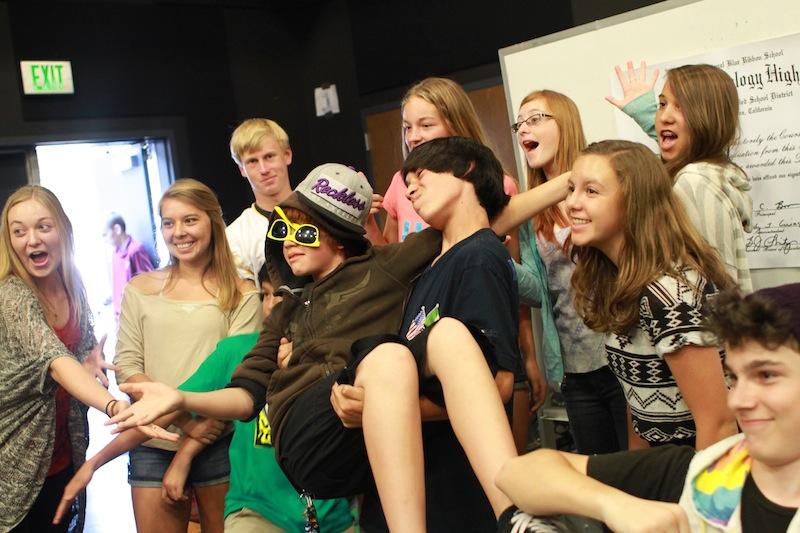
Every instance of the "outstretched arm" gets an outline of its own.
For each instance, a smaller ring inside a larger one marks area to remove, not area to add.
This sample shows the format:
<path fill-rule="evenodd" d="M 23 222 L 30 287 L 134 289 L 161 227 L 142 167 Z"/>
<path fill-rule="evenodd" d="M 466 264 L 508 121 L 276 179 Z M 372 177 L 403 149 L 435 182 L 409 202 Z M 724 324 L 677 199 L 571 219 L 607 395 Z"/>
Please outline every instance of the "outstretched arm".
<path fill-rule="evenodd" d="M 192 463 L 195 457 L 204 449 L 206 445 L 190 437 L 185 437 L 182 441 L 162 479 L 162 498 L 169 503 L 188 500 L 188 495 L 185 490 L 185 486 Z"/>
<path fill-rule="evenodd" d="M 516 195 L 511 198 L 509 203 L 495 218 L 491 223 L 492 230 L 499 235 L 504 235 L 545 209 L 565 199 L 568 193 L 568 180 L 571 173 L 567 172 L 525 192 Z"/>
<path fill-rule="evenodd" d="M 545 449 L 541 449 L 526 455 L 511 459 L 501 468 L 496 480 L 498 487 L 522 510 L 532 515 L 576 514 L 602 521 L 612 530 L 619 533 L 656 531 L 663 532 L 689 533 L 688 521 L 684 512 L 677 504 L 651 501 L 635 497 L 600 482 L 586 475 L 588 457 Z"/>
<path fill-rule="evenodd" d="M 623 91 L 623 96 L 620 100 L 608 95 L 606 100 L 632 118 L 650 138 L 656 139 L 657 133 L 655 127 L 655 117 L 657 109 L 657 102 L 653 91 L 660 71 L 656 68 L 648 79 L 646 63 L 642 60 L 638 75 L 634 69 L 632 61 L 628 61 L 626 73 L 618 65 L 614 68 Z"/>
<path fill-rule="evenodd" d="M 646 62 L 641 60 L 638 76 L 635 70 L 632 61 L 628 61 L 626 65 L 625 73 L 619 66 L 615 66 L 615 72 L 620 83 L 623 93 L 623 97 L 618 99 L 610 95 L 606 96 L 606 100 L 613 105 L 621 110 L 627 105 L 641 96 L 653 91 L 660 71 L 656 68 L 648 79 Z"/>
<path fill-rule="evenodd" d="M 147 425 L 160 416 L 178 410 L 188 411 L 219 420 L 248 419 L 252 414 L 254 407 L 253 399 L 246 390 L 236 387 L 201 393 L 179 391 L 161 383 L 150 382 L 148 383 L 127 383 L 120 386 L 121 391 L 129 394 L 140 395 L 141 399 L 106 422 L 106 425 L 117 424 L 113 432 L 118 433 L 131 427 Z"/>
<path fill-rule="evenodd" d="M 54 359 L 49 366 L 49 371 L 52 378 L 63 387 L 68 393 L 79 401 L 103 412 L 105 408 L 114 397 L 108 392 L 84 366 L 72 357 L 65 356 Z M 113 414 L 117 414 L 129 404 L 122 400 L 113 404 Z"/>
<path fill-rule="evenodd" d="M 159 419 L 153 424 L 145 428 L 134 428 L 120 434 L 96 454 L 83 463 L 66 486 L 53 519 L 53 524 L 58 524 L 70 507 L 77 496 L 87 487 L 96 471 L 110 461 L 127 452 L 151 438 L 165 438 L 169 439 L 172 434 L 160 428 L 169 426 L 180 413 L 175 413 Z"/>

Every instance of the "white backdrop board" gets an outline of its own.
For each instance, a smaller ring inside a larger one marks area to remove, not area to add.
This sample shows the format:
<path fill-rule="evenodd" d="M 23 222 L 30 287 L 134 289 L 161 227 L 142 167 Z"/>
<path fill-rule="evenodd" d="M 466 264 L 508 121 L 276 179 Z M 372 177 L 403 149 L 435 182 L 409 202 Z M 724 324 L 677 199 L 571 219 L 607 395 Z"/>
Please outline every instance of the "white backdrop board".
<path fill-rule="evenodd" d="M 672 0 L 502 49 L 499 54 L 508 105 L 509 123 L 514 122 L 520 101 L 531 91 L 544 88 L 562 92 L 574 100 L 580 110 L 588 142 L 620 137 L 615 113 L 621 113 L 603 99 L 611 92 L 614 66 L 633 60 L 637 66 L 641 59 L 653 64 L 667 63 L 709 52 L 800 33 L 800 0 L 764 0 L 760 2 L 744 0 Z M 756 288 L 800 280 L 800 268 L 753 269 L 753 280 Z M 516 154 L 519 176 L 525 176 L 524 157 L 518 148 Z M 800 65 L 800 56 L 794 64 Z"/>

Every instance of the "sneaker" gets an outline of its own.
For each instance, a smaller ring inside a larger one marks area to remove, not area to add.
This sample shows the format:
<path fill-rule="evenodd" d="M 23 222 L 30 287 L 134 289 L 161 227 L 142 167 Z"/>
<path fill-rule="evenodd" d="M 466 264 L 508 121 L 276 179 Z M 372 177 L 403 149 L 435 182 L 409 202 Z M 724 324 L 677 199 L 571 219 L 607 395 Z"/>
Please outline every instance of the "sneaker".
<path fill-rule="evenodd" d="M 498 519 L 497 533 L 568 533 L 569 529 L 559 520 L 553 517 L 534 517 L 513 506 L 504 511 Z"/>

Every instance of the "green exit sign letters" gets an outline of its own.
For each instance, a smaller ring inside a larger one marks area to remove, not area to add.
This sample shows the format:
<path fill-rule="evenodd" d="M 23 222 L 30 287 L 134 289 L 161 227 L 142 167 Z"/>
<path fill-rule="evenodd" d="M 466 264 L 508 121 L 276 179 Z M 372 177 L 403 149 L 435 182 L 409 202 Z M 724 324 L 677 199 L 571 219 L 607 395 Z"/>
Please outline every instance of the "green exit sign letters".
<path fill-rule="evenodd" d="M 74 94 L 74 88 L 70 61 L 19 61 L 23 84 L 24 94 L 28 95 L 47 94 Z"/>

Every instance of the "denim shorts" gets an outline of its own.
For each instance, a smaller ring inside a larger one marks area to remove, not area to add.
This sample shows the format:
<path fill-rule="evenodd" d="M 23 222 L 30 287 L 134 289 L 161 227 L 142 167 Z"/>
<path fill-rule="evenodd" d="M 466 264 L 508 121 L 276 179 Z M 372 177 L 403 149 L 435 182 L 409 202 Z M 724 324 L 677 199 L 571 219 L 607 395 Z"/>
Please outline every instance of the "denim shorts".
<path fill-rule="evenodd" d="M 187 486 L 201 487 L 215 485 L 228 482 L 230 475 L 230 466 L 228 452 L 229 445 L 232 437 L 232 432 L 208 446 L 194 458 L 186 483 Z M 129 452 L 128 482 L 132 487 L 155 488 L 161 487 L 163 478 L 176 452 L 140 445 Z"/>

